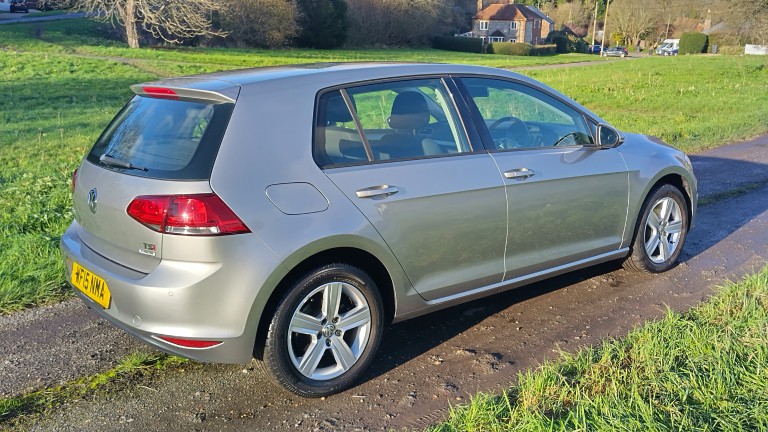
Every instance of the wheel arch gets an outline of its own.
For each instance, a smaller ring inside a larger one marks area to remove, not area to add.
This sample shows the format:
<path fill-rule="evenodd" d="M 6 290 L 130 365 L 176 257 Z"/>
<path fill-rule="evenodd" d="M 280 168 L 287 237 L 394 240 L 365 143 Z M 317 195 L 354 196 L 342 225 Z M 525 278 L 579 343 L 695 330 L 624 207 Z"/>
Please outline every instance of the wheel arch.
<path fill-rule="evenodd" d="M 666 184 L 674 186 L 680 190 L 686 202 L 687 211 L 688 231 L 692 228 L 694 219 L 693 196 L 694 190 L 692 185 L 686 177 L 680 173 L 676 172 L 669 172 L 664 174 L 660 174 L 658 178 L 648 184 L 642 195 L 642 200 L 638 200 L 639 204 L 636 208 L 634 213 L 634 217 L 630 231 L 631 235 L 628 240 L 628 244 L 634 243 L 637 231 L 637 225 L 642 216 L 641 211 L 648 197 L 658 188 Z"/>
<path fill-rule="evenodd" d="M 278 306 L 278 302 L 295 281 L 314 269 L 331 263 L 342 263 L 354 266 L 364 271 L 373 279 L 376 284 L 382 299 L 385 315 L 385 320 L 391 322 L 395 315 L 396 307 L 396 297 L 393 279 L 383 262 L 373 254 L 365 250 L 353 247 L 336 247 L 315 253 L 305 258 L 293 267 L 283 276 L 270 295 L 261 313 L 258 323 L 253 352 L 255 357 L 261 361 L 263 354 L 263 349 L 269 329 L 272 314 Z"/>

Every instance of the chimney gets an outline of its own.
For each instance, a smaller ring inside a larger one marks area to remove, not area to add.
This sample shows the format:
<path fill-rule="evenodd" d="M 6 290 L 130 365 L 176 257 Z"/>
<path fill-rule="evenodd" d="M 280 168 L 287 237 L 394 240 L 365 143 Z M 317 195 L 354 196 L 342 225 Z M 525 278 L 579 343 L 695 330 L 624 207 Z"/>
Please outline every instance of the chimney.
<path fill-rule="evenodd" d="M 707 16 L 704 22 L 703 30 L 709 30 L 711 27 L 711 10 L 708 10 Z"/>
<path fill-rule="evenodd" d="M 484 1 L 482 0 L 477 0 L 477 12 L 480 13 L 484 8 Z"/>

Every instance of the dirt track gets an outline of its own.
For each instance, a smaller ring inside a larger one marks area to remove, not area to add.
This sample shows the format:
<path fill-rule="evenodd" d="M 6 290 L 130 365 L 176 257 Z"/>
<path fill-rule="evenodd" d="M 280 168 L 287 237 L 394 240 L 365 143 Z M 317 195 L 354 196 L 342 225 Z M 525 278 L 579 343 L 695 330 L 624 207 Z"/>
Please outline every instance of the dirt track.
<path fill-rule="evenodd" d="M 339 395 L 320 400 L 305 400 L 279 391 L 252 366 L 193 365 L 184 371 L 161 373 L 151 385 L 106 395 L 93 401 L 78 401 L 51 414 L 34 429 L 45 430 L 258 430 L 378 430 L 386 428 L 423 427 L 444 417 L 450 405 L 461 403 L 477 391 L 492 391 L 513 382 L 516 373 L 555 356 L 558 349 L 572 351 L 609 337 L 620 337 L 633 327 L 662 314 L 667 306 L 679 311 L 705 299 L 716 285 L 759 268 L 768 260 L 768 135 L 752 141 L 723 147 L 692 157 L 703 198 L 749 186 L 750 192 L 730 199 L 722 198 L 700 209 L 696 226 L 684 248 L 680 266 L 665 274 L 655 276 L 631 274 L 613 263 L 581 271 L 392 326 L 387 333 L 374 367 L 363 384 Z M 105 370 L 123 355 L 140 345 L 99 319 L 76 301 L 0 318 L 0 395 L 7 396 L 27 389 L 53 385 L 72 378 Z"/>

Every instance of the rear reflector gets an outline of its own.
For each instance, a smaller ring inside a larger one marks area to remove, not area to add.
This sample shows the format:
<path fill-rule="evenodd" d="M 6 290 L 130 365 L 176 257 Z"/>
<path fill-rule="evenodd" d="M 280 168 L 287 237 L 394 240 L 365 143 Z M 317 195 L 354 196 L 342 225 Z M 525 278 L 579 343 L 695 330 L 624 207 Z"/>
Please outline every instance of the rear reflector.
<path fill-rule="evenodd" d="M 168 88 L 160 87 L 143 87 L 143 91 L 149 96 L 157 98 L 176 100 L 180 100 L 177 94 L 174 90 Z"/>
<path fill-rule="evenodd" d="M 223 343 L 223 341 L 195 340 L 190 339 L 178 338 L 167 336 L 156 336 L 156 338 L 162 340 L 171 344 L 186 348 L 195 348 L 199 349 L 206 348 L 210 348 L 219 345 Z"/>
<path fill-rule="evenodd" d="M 72 189 L 72 193 L 74 193 L 77 177 L 78 171 L 77 169 L 73 172 L 72 179 L 72 183 L 71 187 Z"/>
<path fill-rule="evenodd" d="M 126 211 L 128 215 L 144 225 L 155 231 L 170 234 L 208 236 L 248 233 L 249 229 L 216 194 L 138 196 L 130 203 Z"/>

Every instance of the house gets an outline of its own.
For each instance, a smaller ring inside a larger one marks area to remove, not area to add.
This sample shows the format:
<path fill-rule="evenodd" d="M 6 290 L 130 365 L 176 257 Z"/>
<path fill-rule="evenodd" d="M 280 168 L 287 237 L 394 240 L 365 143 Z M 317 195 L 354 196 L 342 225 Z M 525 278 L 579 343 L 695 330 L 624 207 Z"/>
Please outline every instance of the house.
<path fill-rule="evenodd" d="M 554 21 L 548 17 L 536 7 L 513 3 L 515 0 L 504 0 L 486 5 L 486 0 L 477 0 L 477 13 L 472 20 L 472 30 L 469 36 L 483 39 L 484 42 L 524 42 L 534 44 L 541 44 L 554 26 Z"/>

